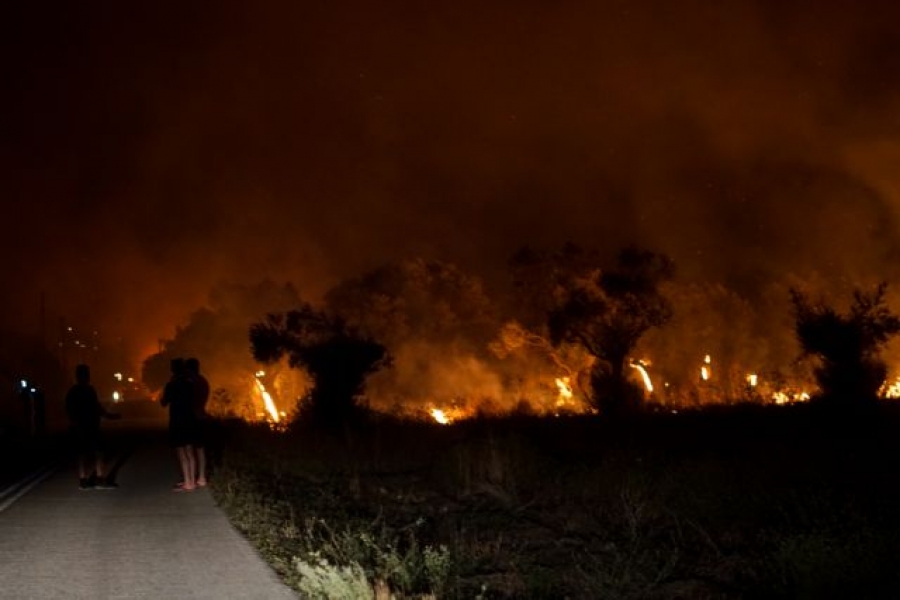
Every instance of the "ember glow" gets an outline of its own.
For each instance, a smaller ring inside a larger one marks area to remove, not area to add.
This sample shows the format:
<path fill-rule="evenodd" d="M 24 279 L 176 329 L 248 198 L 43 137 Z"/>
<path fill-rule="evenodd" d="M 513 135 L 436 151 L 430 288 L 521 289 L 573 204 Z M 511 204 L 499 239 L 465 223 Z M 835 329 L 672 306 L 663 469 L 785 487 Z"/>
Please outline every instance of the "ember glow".
<path fill-rule="evenodd" d="M 570 404 L 574 394 L 571 385 L 570 377 L 563 377 L 561 378 L 556 378 L 555 383 L 558 389 L 558 395 L 556 403 L 557 408 Z"/>
<path fill-rule="evenodd" d="M 701 379 L 704 381 L 708 381 L 711 376 L 711 355 L 706 355 L 704 359 L 704 364 L 701 368 Z"/>
<path fill-rule="evenodd" d="M 777 391 L 772 394 L 772 399 L 776 405 L 783 405 L 800 403 L 809 401 L 811 397 L 809 393 L 804 391 L 795 392 L 785 391 Z"/>
<path fill-rule="evenodd" d="M 428 414 L 434 422 L 444 425 L 448 425 L 471 416 L 466 411 L 459 407 L 453 406 L 447 406 L 443 408 L 431 407 L 427 412 Z"/>
<path fill-rule="evenodd" d="M 631 363 L 631 367 L 638 371 L 642 379 L 645 389 L 648 394 L 652 394 L 654 390 L 653 384 L 649 374 L 646 368 L 647 361 L 636 361 Z"/>
<path fill-rule="evenodd" d="M 883 383 L 879 391 L 879 395 L 883 398 L 888 399 L 900 399 L 900 377 L 896 377 L 893 381 L 887 380 Z"/>
<path fill-rule="evenodd" d="M 265 375 L 265 371 L 258 371 L 255 376 L 255 384 L 263 400 L 265 408 L 269 416 L 269 419 L 274 423 L 279 423 L 281 419 L 281 415 L 278 410 L 271 395 L 262 381 L 262 379 Z"/>

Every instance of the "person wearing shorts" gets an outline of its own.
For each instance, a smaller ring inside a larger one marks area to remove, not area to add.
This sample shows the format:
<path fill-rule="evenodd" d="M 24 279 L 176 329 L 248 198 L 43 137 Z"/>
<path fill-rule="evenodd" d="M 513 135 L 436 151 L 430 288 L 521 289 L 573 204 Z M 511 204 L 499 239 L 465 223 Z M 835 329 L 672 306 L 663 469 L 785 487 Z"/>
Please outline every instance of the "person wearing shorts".
<path fill-rule="evenodd" d="M 197 438 L 194 445 L 196 468 L 196 485 L 203 488 L 207 483 L 207 463 L 206 444 L 209 432 L 208 414 L 206 408 L 210 394 L 210 387 L 208 381 L 200 372 L 200 361 L 195 358 L 188 358 L 185 362 L 187 373 L 193 389 L 193 401 L 194 411 L 197 423 Z"/>
<path fill-rule="evenodd" d="M 193 491 L 196 487 L 196 460 L 194 447 L 199 438 L 198 426 L 194 406 L 194 389 L 187 372 L 183 359 L 172 359 L 171 364 L 172 377 L 165 387 L 160 402 L 162 406 L 169 408 L 169 439 L 176 452 L 183 480 L 174 486 L 173 491 L 184 492 Z"/>

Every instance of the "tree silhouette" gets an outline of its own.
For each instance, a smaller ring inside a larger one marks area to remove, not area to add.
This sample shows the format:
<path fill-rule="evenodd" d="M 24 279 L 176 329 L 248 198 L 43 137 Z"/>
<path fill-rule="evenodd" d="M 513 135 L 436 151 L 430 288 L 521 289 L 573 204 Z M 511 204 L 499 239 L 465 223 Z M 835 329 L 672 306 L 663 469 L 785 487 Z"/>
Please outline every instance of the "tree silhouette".
<path fill-rule="evenodd" d="M 366 334 L 384 343 L 393 351 L 398 345 L 411 341 L 444 342 L 461 338 L 487 341 L 495 325 L 491 303 L 480 280 L 451 263 L 429 259 L 416 258 L 382 266 L 340 283 L 325 295 L 325 304 L 330 313 L 339 315 Z"/>
<path fill-rule="evenodd" d="M 273 363 L 286 356 L 292 367 L 304 367 L 313 378 L 314 384 L 310 399 L 310 412 L 314 418 L 332 426 L 347 421 L 354 413 L 367 376 L 386 366 L 389 360 L 384 346 L 364 336 L 341 320 L 304 304 L 298 309 L 282 314 L 269 314 L 263 322 L 253 324 L 250 329 L 250 340 L 254 359 L 264 363 Z"/>
<path fill-rule="evenodd" d="M 813 302 L 804 294 L 795 289 L 791 290 L 798 339 L 805 355 L 817 357 L 820 363 L 815 372 L 823 402 L 831 406 L 842 407 L 864 406 L 874 402 L 887 373 L 886 365 L 878 356 L 879 352 L 892 336 L 900 332 L 900 318 L 885 305 L 886 283 L 880 283 L 873 292 L 854 291 L 852 304 L 845 314 L 821 301 Z"/>
<path fill-rule="evenodd" d="M 288 310 L 302 303 L 298 291 L 290 284 L 280 284 L 267 279 L 253 284 L 217 284 L 210 292 L 207 305 L 192 312 L 186 322 L 178 327 L 171 339 L 163 340 L 161 350 L 144 361 L 142 368 L 143 383 L 152 391 L 160 390 L 170 378 L 170 360 L 177 357 L 196 357 L 201 361 L 202 369 L 216 392 L 211 399 L 209 409 L 215 415 L 232 415 L 251 419 L 255 418 L 257 409 L 251 400 L 257 366 L 248 352 L 247 331 L 249 325 L 262 319 L 269 313 Z M 279 398 L 280 408 L 290 412 L 296 403 L 297 397 Z M 285 371 L 285 378 L 293 383 L 305 383 L 305 378 L 298 372 L 291 370 L 291 377 Z M 277 369 L 270 367 L 268 382 L 280 380 Z"/>
<path fill-rule="evenodd" d="M 672 317 L 671 305 L 660 292 L 660 285 L 673 277 L 674 269 L 671 260 L 660 254 L 629 247 L 620 253 L 613 269 L 603 269 L 598 256 L 568 243 L 560 252 L 545 256 L 529 251 L 521 251 L 514 259 L 514 268 L 518 270 L 517 285 L 520 289 L 539 289 L 535 279 L 545 281 L 539 297 L 531 302 L 531 311 L 536 315 L 543 312 L 550 340 L 556 345 L 569 343 L 581 346 L 596 359 L 591 369 L 590 382 L 592 401 L 605 415 L 617 415 L 636 407 L 642 395 L 640 389 L 629 381 L 626 370 L 629 356 L 641 338 L 649 329 L 662 326 Z"/>

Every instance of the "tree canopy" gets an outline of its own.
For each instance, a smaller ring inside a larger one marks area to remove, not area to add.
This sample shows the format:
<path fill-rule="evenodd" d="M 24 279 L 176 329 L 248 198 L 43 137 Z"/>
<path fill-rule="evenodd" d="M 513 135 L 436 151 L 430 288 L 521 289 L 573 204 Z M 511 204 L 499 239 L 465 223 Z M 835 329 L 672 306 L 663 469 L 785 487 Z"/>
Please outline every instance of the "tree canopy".
<path fill-rule="evenodd" d="M 389 363 L 385 346 L 365 336 L 342 320 L 304 303 L 300 308 L 281 314 L 269 314 L 264 321 L 251 325 L 249 335 L 254 358 L 263 363 L 274 363 L 286 356 L 291 366 L 305 368 L 314 379 L 309 408 L 315 417 L 336 425 L 352 416 L 364 387 L 366 377 Z"/>
<path fill-rule="evenodd" d="M 815 373 L 821 392 L 821 399 L 831 404 L 846 406 L 865 404 L 874 401 L 887 373 L 886 366 L 879 356 L 880 351 L 890 339 L 900 331 L 900 318 L 890 310 L 885 301 L 887 285 L 883 282 L 870 292 L 855 290 L 849 310 L 843 312 L 823 301 L 812 301 L 803 293 L 795 289 L 791 293 L 796 323 L 796 333 L 804 353 L 816 357 L 820 363 Z"/>

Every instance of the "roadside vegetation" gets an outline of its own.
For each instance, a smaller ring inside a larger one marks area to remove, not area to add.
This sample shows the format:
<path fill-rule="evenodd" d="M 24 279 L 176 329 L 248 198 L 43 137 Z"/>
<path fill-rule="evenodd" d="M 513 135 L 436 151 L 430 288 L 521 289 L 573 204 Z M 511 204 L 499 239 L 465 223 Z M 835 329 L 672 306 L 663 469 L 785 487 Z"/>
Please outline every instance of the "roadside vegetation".
<path fill-rule="evenodd" d="M 374 416 L 358 423 L 351 434 L 328 434 L 298 423 L 286 433 L 236 422 L 226 424 L 213 492 L 234 523 L 289 584 L 309 598 L 752 598 L 883 597 L 900 584 L 893 560 L 900 548 L 900 484 L 896 481 L 900 443 L 892 434 L 900 418 L 896 405 L 884 404 L 877 413 L 841 420 L 817 406 L 745 407 L 674 415 L 659 413 L 613 422 L 588 417 L 475 419 L 446 427 Z"/>
<path fill-rule="evenodd" d="M 606 598 L 620 599 L 881 597 L 900 589 L 893 558 L 900 552 L 900 484 L 897 480 L 900 379 L 883 357 L 900 328 L 884 284 L 841 298 L 816 294 L 825 285 L 794 285 L 790 276 L 746 296 L 722 284 L 678 279 L 675 265 L 665 254 L 630 246 L 614 255 L 568 243 L 551 249 L 520 248 L 508 261 L 508 285 L 490 286 L 450 262 L 418 258 L 387 264 L 339 282 L 314 304 L 288 284 L 223 285 L 143 365 L 143 380 L 152 388 L 162 386 L 171 357 L 200 356 L 215 386 L 210 412 L 221 420 L 211 487 L 219 504 L 286 582 L 307 598 L 339 599 Z"/>

